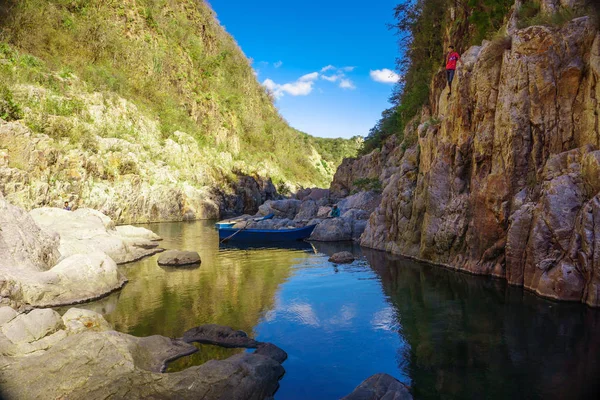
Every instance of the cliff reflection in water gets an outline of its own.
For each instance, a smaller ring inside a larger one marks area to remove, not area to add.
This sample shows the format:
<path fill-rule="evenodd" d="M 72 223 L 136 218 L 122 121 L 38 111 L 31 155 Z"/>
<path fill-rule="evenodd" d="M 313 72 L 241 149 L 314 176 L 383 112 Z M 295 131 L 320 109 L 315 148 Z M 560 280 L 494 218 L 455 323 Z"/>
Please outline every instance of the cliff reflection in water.
<path fill-rule="evenodd" d="M 600 398 L 600 312 L 577 304 L 557 303 L 544 300 L 519 288 L 509 286 L 499 280 L 462 274 L 439 267 L 418 263 L 381 252 L 362 249 L 374 271 L 380 276 L 384 291 L 397 311 L 401 334 L 410 346 L 408 358 L 401 363 L 411 377 L 414 394 L 416 399 L 437 398 L 509 398 L 578 399 Z"/>
<path fill-rule="evenodd" d="M 165 223 L 144 225 L 165 239 L 160 246 L 170 249 L 195 250 L 202 256 L 202 266 L 195 268 L 164 268 L 157 265 L 156 256 L 124 266 L 123 271 L 130 281 L 121 291 L 97 302 L 91 303 L 85 306 L 102 313 L 116 330 L 139 336 L 159 334 L 171 337 L 180 337 L 185 330 L 202 324 L 215 323 L 229 326 L 246 331 L 250 336 L 262 313 L 273 307 L 276 290 L 290 275 L 290 267 L 309 255 L 305 249 L 277 249 L 249 250 L 234 248 L 219 249 L 218 237 L 212 228 L 212 224 L 203 220 L 192 223 Z"/>

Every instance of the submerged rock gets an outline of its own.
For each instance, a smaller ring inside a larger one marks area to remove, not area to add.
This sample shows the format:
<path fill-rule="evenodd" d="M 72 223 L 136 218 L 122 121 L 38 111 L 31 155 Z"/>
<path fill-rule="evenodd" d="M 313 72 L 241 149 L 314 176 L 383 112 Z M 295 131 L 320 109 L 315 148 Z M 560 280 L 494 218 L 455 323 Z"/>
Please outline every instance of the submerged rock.
<path fill-rule="evenodd" d="M 345 251 L 341 252 L 339 252 L 332 255 L 328 260 L 329 261 L 338 264 L 343 264 L 352 263 L 355 259 L 355 258 L 352 253 Z"/>
<path fill-rule="evenodd" d="M 200 255 L 196 252 L 192 251 L 168 250 L 159 256 L 158 260 L 158 264 L 164 266 L 182 266 L 197 265 L 201 263 Z"/>
<path fill-rule="evenodd" d="M 406 386 L 402 383 L 388 374 L 381 373 L 372 376 L 363 381 L 352 393 L 342 398 L 342 400 L 412 400 L 413 398 Z"/>
<path fill-rule="evenodd" d="M 29 337 L 15 346 L 3 333 L 6 324 L 0 326 L 0 387 L 2 398 L 29 399 L 81 398 L 92 399 L 118 398 L 139 399 L 151 398 L 206 399 L 251 399 L 260 400 L 271 397 L 278 388 L 278 382 L 285 372 L 281 365 L 285 352 L 268 343 L 253 342 L 258 348 L 256 352 L 238 354 L 223 360 L 215 360 L 174 373 L 163 373 L 167 362 L 198 351 L 196 347 L 182 340 L 163 337 L 158 335 L 140 338 L 112 331 L 102 316 L 91 311 L 71 309 L 63 317 L 68 329 L 54 332 L 49 329 L 43 338 L 35 340 L 39 335 Z M 207 329 L 206 332 L 226 332 L 224 327 Z M 55 327 L 61 326 L 60 317 L 54 314 Z M 82 322 L 74 329 L 69 329 L 74 321 Z M 48 379 L 59 371 L 61 379 Z M 27 319 L 27 314 L 16 318 Z M 234 332 L 233 336 L 242 336 Z"/>

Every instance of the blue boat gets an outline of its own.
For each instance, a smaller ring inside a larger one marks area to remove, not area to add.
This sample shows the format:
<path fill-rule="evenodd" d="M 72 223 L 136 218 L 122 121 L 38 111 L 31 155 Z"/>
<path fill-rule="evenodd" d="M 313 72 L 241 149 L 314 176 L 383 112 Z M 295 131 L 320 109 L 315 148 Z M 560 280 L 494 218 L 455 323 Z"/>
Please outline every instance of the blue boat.
<path fill-rule="evenodd" d="M 302 228 L 276 230 L 270 229 L 241 229 L 225 228 L 219 229 L 219 237 L 222 242 L 227 241 L 264 243 L 281 242 L 296 241 L 308 238 L 312 233 L 316 225 L 310 225 Z"/>

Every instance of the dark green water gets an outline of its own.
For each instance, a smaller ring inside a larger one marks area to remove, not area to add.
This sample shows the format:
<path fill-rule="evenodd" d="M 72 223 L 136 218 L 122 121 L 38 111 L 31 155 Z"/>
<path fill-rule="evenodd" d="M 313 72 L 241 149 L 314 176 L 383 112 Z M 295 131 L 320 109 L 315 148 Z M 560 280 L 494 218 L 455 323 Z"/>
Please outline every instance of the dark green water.
<path fill-rule="evenodd" d="M 117 330 L 140 336 L 155 334 L 177 337 L 190 328 L 205 323 L 217 323 L 243 330 L 260 340 L 274 343 L 288 352 L 289 358 L 284 364 L 286 371 L 275 399 L 336 399 L 348 393 L 364 379 L 378 372 L 389 373 L 411 386 L 415 399 L 600 399 L 600 312 L 581 305 L 550 302 L 491 278 L 471 276 L 348 245 L 317 244 L 294 249 L 253 249 L 219 248 L 217 233 L 209 222 L 144 225 L 164 238 L 163 247 L 199 251 L 203 264 L 197 269 L 170 269 L 157 266 L 155 257 L 124 266 L 123 271 L 131 281 L 120 292 L 84 306 L 103 313 Z M 223 349 L 213 346 L 202 346 L 200 352 L 172 364 L 171 371 L 202 363 L 211 358 L 225 358 L 240 350 Z M 361 259 L 350 265 L 336 267 L 327 261 L 328 255 L 341 250 L 353 251 Z"/>

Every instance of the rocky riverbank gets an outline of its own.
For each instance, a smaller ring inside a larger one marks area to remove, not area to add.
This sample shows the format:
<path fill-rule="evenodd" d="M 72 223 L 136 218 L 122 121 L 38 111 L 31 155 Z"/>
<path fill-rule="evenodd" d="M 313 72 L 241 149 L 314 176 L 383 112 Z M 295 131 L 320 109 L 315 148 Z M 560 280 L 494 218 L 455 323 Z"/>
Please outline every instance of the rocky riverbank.
<path fill-rule="evenodd" d="M 374 191 L 366 191 L 355 193 L 343 198 L 331 196 L 329 190 L 315 188 L 299 191 L 294 198 L 268 201 L 261 205 L 256 215 L 244 215 L 234 219 L 237 223 L 232 228 L 237 229 L 279 229 L 298 228 L 310 225 L 317 225 L 309 240 L 317 241 L 358 241 L 364 231 L 369 217 L 379 204 L 381 200 L 381 195 Z M 333 205 L 337 205 L 340 211 L 340 216 L 335 218 L 330 217 Z M 275 216 L 270 219 L 257 221 L 253 220 L 271 214 Z"/>
<path fill-rule="evenodd" d="M 286 353 L 272 344 L 259 342 L 247 337 L 245 333 L 216 325 L 201 326 L 185 333 L 182 339 L 172 339 L 161 336 L 137 337 L 113 331 L 100 314 L 87 310 L 71 308 L 62 316 L 50 309 L 34 310 L 27 314 L 19 314 L 9 306 L 0 309 L 0 396 L 5 399 L 46 399 L 69 398 L 104 399 L 109 397 L 135 399 L 153 398 L 204 399 L 253 399 L 260 400 L 271 397 L 278 388 L 278 382 L 285 372 L 281 364 L 287 357 Z M 255 352 L 238 354 L 223 360 L 215 360 L 174 373 L 163 373 L 168 362 L 198 351 L 193 342 L 214 344 L 218 346 L 256 348 Z"/>
<path fill-rule="evenodd" d="M 0 194 L 0 305 L 9 305 L 16 309 L 24 309 L 30 307 L 43 307 L 77 303 L 100 297 L 120 288 L 126 283 L 126 279 L 117 268 L 117 264 L 127 263 L 161 251 L 158 241 L 159 237 L 147 229 L 130 226 L 115 226 L 112 220 L 98 211 L 87 209 L 80 209 L 73 212 L 54 208 L 35 209 L 28 213 L 4 200 Z"/>

